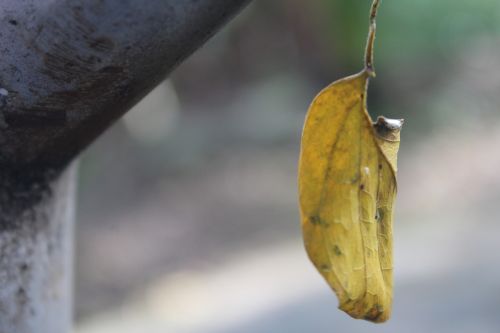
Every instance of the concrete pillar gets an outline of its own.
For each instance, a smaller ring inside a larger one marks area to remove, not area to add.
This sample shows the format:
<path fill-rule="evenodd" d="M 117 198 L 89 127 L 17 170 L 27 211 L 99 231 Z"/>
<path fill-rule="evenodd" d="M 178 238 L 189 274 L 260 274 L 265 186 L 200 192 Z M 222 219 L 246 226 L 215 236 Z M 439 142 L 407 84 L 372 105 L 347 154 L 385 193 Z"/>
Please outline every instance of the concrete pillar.
<path fill-rule="evenodd" d="M 26 179 L 6 172 L 1 176 L 0 201 L 0 333 L 65 333 L 70 332 L 72 321 L 73 240 L 76 170 L 75 162 L 66 171 L 57 176 L 48 172 L 44 175 Z"/>

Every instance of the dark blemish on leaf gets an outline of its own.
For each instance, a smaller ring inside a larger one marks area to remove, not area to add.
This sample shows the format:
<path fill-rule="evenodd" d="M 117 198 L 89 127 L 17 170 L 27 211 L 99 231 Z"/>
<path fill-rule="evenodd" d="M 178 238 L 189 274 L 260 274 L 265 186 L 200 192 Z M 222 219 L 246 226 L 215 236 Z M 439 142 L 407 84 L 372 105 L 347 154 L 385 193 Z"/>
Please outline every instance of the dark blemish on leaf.
<path fill-rule="evenodd" d="M 310 223 L 316 226 L 318 225 L 321 226 L 325 227 L 329 227 L 330 225 L 322 220 L 321 220 L 319 216 L 313 216 L 308 219 L 310 219 Z"/>
<path fill-rule="evenodd" d="M 359 186 L 360 190 L 364 190 L 365 189 L 365 185 L 363 184 L 362 184 Z"/>
<path fill-rule="evenodd" d="M 340 256 L 343 254 L 339 246 L 338 245 L 334 245 L 333 250 L 335 254 L 335 255 Z"/>
<path fill-rule="evenodd" d="M 315 225 L 319 225 L 320 224 L 320 220 L 318 216 L 313 216 L 309 218 L 311 219 L 310 220 L 311 224 Z"/>
<path fill-rule="evenodd" d="M 320 270 L 324 271 L 328 271 L 331 270 L 331 266 L 328 264 L 324 264 L 320 265 Z"/>
<path fill-rule="evenodd" d="M 382 170 L 383 167 L 382 164 L 379 164 L 378 166 L 379 170 Z"/>

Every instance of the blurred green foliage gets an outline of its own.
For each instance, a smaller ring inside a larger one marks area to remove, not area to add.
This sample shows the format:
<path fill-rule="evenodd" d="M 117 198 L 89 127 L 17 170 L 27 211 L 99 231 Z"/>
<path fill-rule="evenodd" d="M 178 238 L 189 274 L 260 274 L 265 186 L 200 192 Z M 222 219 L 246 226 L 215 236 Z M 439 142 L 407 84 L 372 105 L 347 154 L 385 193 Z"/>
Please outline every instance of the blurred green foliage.
<path fill-rule="evenodd" d="M 384 0 L 380 10 L 378 26 L 379 36 L 377 43 L 378 62 L 380 66 L 399 65 L 418 62 L 421 57 L 427 58 L 443 56 L 449 58 L 453 52 L 464 47 L 470 47 L 470 41 L 487 35 L 496 36 L 500 35 L 500 2 L 495 0 L 479 0 L 475 1 L 459 0 L 443 0 L 439 1 L 423 0 L 418 1 L 408 0 L 393 1 Z M 316 13 L 322 13 L 321 18 L 326 20 L 324 24 L 327 29 L 323 32 L 317 32 L 325 34 L 325 42 L 336 44 L 335 52 L 345 65 L 352 66 L 358 62 L 363 51 L 365 37 L 368 24 L 367 19 L 371 0 L 354 1 L 348 0 L 321 0 L 310 2 L 310 6 L 314 6 Z"/>

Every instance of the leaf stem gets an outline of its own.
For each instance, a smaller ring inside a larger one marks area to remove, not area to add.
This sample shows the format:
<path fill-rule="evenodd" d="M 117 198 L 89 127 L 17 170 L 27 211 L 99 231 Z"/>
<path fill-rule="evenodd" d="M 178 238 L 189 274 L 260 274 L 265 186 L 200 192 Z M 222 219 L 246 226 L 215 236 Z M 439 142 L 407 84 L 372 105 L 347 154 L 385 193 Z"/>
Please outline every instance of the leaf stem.
<path fill-rule="evenodd" d="M 374 49 L 374 44 L 376 32 L 376 19 L 378 10 L 381 0 L 373 0 L 370 13 L 370 22 L 368 38 L 366 47 L 365 56 L 365 70 L 368 75 L 372 77 L 376 77 L 374 66 L 374 55 L 373 57 Z"/>

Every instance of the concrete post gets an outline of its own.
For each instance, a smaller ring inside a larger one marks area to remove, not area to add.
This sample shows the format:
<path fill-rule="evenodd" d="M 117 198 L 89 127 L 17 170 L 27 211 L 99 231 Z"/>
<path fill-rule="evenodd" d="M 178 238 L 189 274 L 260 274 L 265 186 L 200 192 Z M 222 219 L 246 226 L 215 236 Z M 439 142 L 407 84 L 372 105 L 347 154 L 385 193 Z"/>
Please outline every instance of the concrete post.
<path fill-rule="evenodd" d="M 31 179 L 28 183 L 21 179 L 9 175 L 8 179 L 1 177 L 0 200 L 0 333 L 65 333 L 70 331 L 72 320 L 72 286 L 73 238 L 76 164 L 74 163 L 67 170 L 58 176 L 46 175 Z"/>

